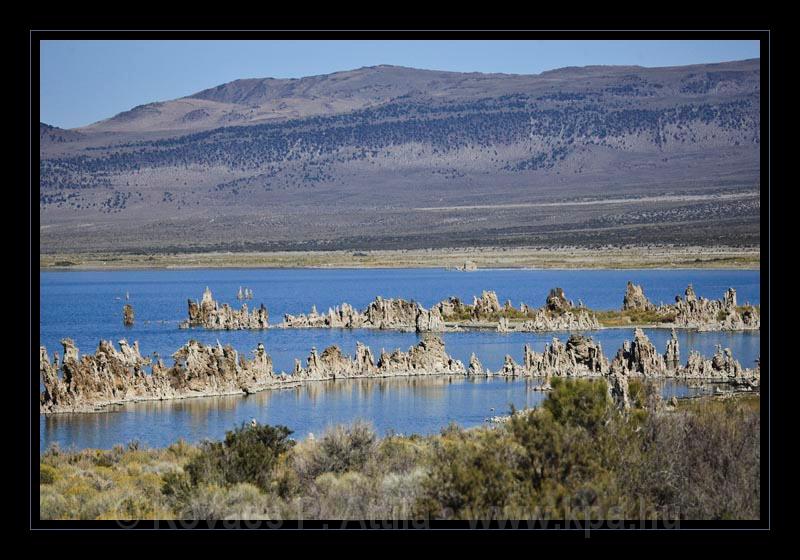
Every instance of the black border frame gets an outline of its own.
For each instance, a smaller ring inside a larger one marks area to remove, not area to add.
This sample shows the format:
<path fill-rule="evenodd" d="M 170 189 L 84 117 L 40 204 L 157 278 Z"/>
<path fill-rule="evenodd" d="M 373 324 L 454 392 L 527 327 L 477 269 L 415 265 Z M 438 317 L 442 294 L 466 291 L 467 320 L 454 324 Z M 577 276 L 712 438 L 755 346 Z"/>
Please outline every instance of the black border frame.
<path fill-rule="evenodd" d="M 208 24 L 193 26 L 191 19 L 154 28 L 153 23 L 126 19 L 125 24 L 67 25 L 62 22 L 31 25 L 26 29 L 29 51 L 28 69 L 30 89 L 28 98 L 30 131 L 29 217 L 31 349 L 30 430 L 26 443 L 30 453 L 29 517 L 26 530 L 38 533 L 64 534 L 73 530 L 92 530 L 92 538 L 98 537 L 97 529 L 120 537 L 120 531 L 135 534 L 118 522 L 67 521 L 49 522 L 38 519 L 38 505 L 33 501 L 38 492 L 35 462 L 38 458 L 38 435 L 34 441 L 33 428 L 38 424 L 38 377 L 35 367 L 38 351 L 34 338 L 38 333 L 38 325 L 34 325 L 34 312 L 38 310 L 38 281 L 34 282 L 34 227 L 39 225 L 34 209 L 39 205 L 32 185 L 38 176 L 39 162 L 38 128 L 39 110 L 35 96 L 39 90 L 39 41 L 49 39 L 430 39 L 753 39 L 761 40 L 761 124 L 761 185 L 766 187 L 761 196 L 762 238 L 766 243 L 761 255 L 762 327 L 767 333 L 762 339 L 761 364 L 767 374 L 762 377 L 762 426 L 762 476 L 761 520 L 756 521 L 683 521 L 677 531 L 665 529 L 663 523 L 641 530 L 639 521 L 626 522 L 627 531 L 592 525 L 565 529 L 550 528 L 537 530 L 537 534 L 560 534 L 585 539 L 591 534 L 593 540 L 604 540 L 612 534 L 635 533 L 649 539 L 667 533 L 679 533 L 685 537 L 705 539 L 715 535 L 730 542 L 750 537 L 755 533 L 769 533 L 778 526 L 773 498 L 773 484 L 783 478 L 774 466 L 784 464 L 779 460 L 773 463 L 772 434 L 772 398 L 786 393 L 771 391 L 770 360 L 770 239 L 771 225 L 770 216 L 772 161 L 770 148 L 772 136 L 772 105 L 779 99 L 772 95 L 775 38 L 770 23 L 731 22 L 730 18 L 692 24 L 660 19 L 658 25 L 646 24 L 637 29 L 621 29 L 620 22 L 630 24 L 630 20 L 616 18 L 612 29 L 575 28 L 575 22 L 560 24 L 561 29 L 526 29 L 500 25 L 489 31 L 484 27 L 488 21 L 455 29 L 442 25 L 403 25 L 403 20 L 395 20 L 395 26 L 375 25 L 362 27 L 345 24 L 346 29 L 334 30 L 303 24 L 300 20 L 282 21 L 283 28 L 277 30 L 271 21 L 267 30 L 227 29 L 214 31 Z M 468 522 L 434 521 L 428 527 L 437 530 L 456 530 L 454 536 L 460 540 L 470 526 Z M 342 533 L 347 531 L 330 530 L 341 526 L 341 522 L 304 521 L 301 528 L 323 530 L 327 533 Z M 138 522 L 135 529 L 154 535 L 149 529 L 166 528 L 167 522 Z M 200 522 L 195 529 L 224 527 L 223 523 Z M 296 533 L 292 522 L 284 522 L 281 533 Z M 525 534 L 524 530 L 499 529 L 505 539 L 512 533 Z M 348 522 L 345 528 L 358 529 L 363 527 L 357 522 Z M 589 25 L 605 24 L 611 18 L 599 18 Z M 191 534 L 206 537 L 214 531 L 195 531 Z M 82 30 L 65 30 L 66 26 Z M 170 530 L 170 534 L 186 532 Z M 197 29 L 186 29 L 187 24 Z"/>

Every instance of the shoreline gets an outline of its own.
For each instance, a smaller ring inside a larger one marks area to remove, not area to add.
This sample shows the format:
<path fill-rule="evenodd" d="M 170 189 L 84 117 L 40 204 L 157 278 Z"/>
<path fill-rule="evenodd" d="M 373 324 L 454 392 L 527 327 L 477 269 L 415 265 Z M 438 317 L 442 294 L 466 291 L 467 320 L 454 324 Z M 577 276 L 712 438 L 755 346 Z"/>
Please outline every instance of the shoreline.
<path fill-rule="evenodd" d="M 531 247 L 509 248 L 481 248 L 351 251 L 265 252 L 146 253 L 119 254 L 107 253 L 68 253 L 40 254 L 39 265 L 40 271 L 146 270 L 155 269 L 169 270 L 262 268 L 283 269 L 391 269 L 411 268 L 451 269 L 455 272 L 470 272 L 455 270 L 469 261 L 480 270 L 561 270 L 590 269 L 620 270 L 639 269 L 666 270 L 695 269 L 728 270 L 760 270 L 760 248 L 639 246 L 594 249 L 573 247 L 557 248 Z"/>

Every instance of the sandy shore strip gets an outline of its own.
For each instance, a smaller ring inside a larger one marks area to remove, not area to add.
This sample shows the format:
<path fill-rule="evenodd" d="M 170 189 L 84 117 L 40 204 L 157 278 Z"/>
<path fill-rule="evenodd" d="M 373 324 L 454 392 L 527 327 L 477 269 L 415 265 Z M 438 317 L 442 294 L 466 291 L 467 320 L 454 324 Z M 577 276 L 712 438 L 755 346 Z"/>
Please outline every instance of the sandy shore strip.
<path fill-rule="evenodd" d="M 669 269 L 691 268 L 704 269 L 744 269 L 756 270 L 760 268 L 760 248 L 638 246 L 634 247 L 603 247 L 595 248 L 573 247 L 457 248 L 451 249 L 279 252 L 234 252 L 126 254 L 120 253 L 40 254 L 40 269 L 90 270 L 95 269 L 228 268 L 458 268 L 471 261 L 478 269 L 526 268 L 537 269 L 624 269 L 638 268 Z"/>

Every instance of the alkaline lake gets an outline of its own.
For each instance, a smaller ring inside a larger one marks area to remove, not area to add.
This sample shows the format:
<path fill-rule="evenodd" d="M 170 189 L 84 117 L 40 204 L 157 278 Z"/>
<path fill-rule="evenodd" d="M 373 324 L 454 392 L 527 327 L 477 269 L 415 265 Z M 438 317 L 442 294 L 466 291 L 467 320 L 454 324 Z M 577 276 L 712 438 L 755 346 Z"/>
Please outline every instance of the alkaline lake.
<path fill-rule="evenodd" d="M 314 304 L 321 313 L 346 301 L 361 310 L 376 296 L 414 300 L 427 307 L 453 295 L 469 302 L 484 290 L 495 290 L 500 300 L 542 306 L 550 289 L 559 285 L 569 298 L 599 310 L 620 308 L 627 280 L 642 285 L 650 301 L 669 303 L 691 283 L 699 296 L 718 299 L 728 287 L 736 288 L 739 302 L 761 303 L 759 271 L 725 270 L 481 270 L 468 273 L 436 269 L 190 269 L 184 270 L 40 271 L 40 344 L 61 354 L 60 339 L 71 337 L 82 353 L 93 353 L 100 339 L 138 341 L 143 356 L 157 353 L 169 364 L 169 356 L 190 338 L 209 344 L 230 344 L 247 355 L 262 341 L 279 371 L 291 371 L 295 357 L 304 361 L 313 346 L 320 350 L 334 343 L 352 355 L 359 340 L 378 354 L 382 348 L 406 350 L 420 339 L 413 333 L 333 329 L 272 329 L 264 331 L 230 331 L 180 330 L 177 324 L 187 316 L 187 298 L 198 299 L 207 285 L 217 300 L 239 307 L 236 295 L 240 286 L 252 289 L 255 297 L 247 302 L 250 308 L 264 303 L 274 324 L 280 322 L 284 313 L 307 313 Z M 40 450 L 55 442 L 64 447 L 107 448 L 136 439 L 149 446 L 163 446 L 181 438 L 191 441 L 223 437 L 226 430 L 255 417 L 260 422 L 287 425 L 299 437 L 323 432 L 327 426 L 361 418 L 371 421 L 379 432 L 434 433 L 452 421 L 468 427 L 483 423 L 487 417 L 507 412 L 510 402 L 519 407 L 536 405 L 544 397 L 533 381 L 439 377 L 325 382 L 242 397 L 218 397 L 130 404 L 95 414 L 40 415 Z M 466 364 L 473 351 L 487 368 L 499 370 L 507 353 L 521 362 L 523 345 L 529 343 L 539 353 L 554 335 L 565 341 L 569 333 L 502 333 L 472 332 L 442 334 L 448 353 Z M 760 333 L 734 333 L 678 331 L 682 362 L 692 349 L 710 357 L 718 343 L 729 348 L 744 367 L 751 367 L 760 354 Z M 609 358 L 634 334 L 630 327 L 589 332 Z M 652 342 L 662 351 L 670 334 L 667 329 L 645 329 Z M 136 321 L 133 327 L 122 326 L 122 305 L 127 302 L 134 306 Z M 684 395 L 703 390 L 667 382 L 663 393 Z"/>

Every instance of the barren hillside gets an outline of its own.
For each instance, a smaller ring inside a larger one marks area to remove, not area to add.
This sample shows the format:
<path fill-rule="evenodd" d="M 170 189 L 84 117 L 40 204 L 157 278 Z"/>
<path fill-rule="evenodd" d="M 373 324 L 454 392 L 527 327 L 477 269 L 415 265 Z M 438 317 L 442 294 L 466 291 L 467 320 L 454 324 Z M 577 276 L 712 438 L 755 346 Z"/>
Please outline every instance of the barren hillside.
<path fill-rule="evenodd" d="M 143 105 L 82 129 L 66 130 L 40 125 L 40 248 L 43 253 L 66 251 L 161 251 L 398 248 L 462 246 L 583 245 L 650 243 L 757 245 L 759 241 L 760 72 L 758 59 L 731 63 L 669 68 L 613 67 L 567 68 L 531 76 L 442 72 L 382 66 L 292 80 L 242 79 L 180 99 Z"/>

